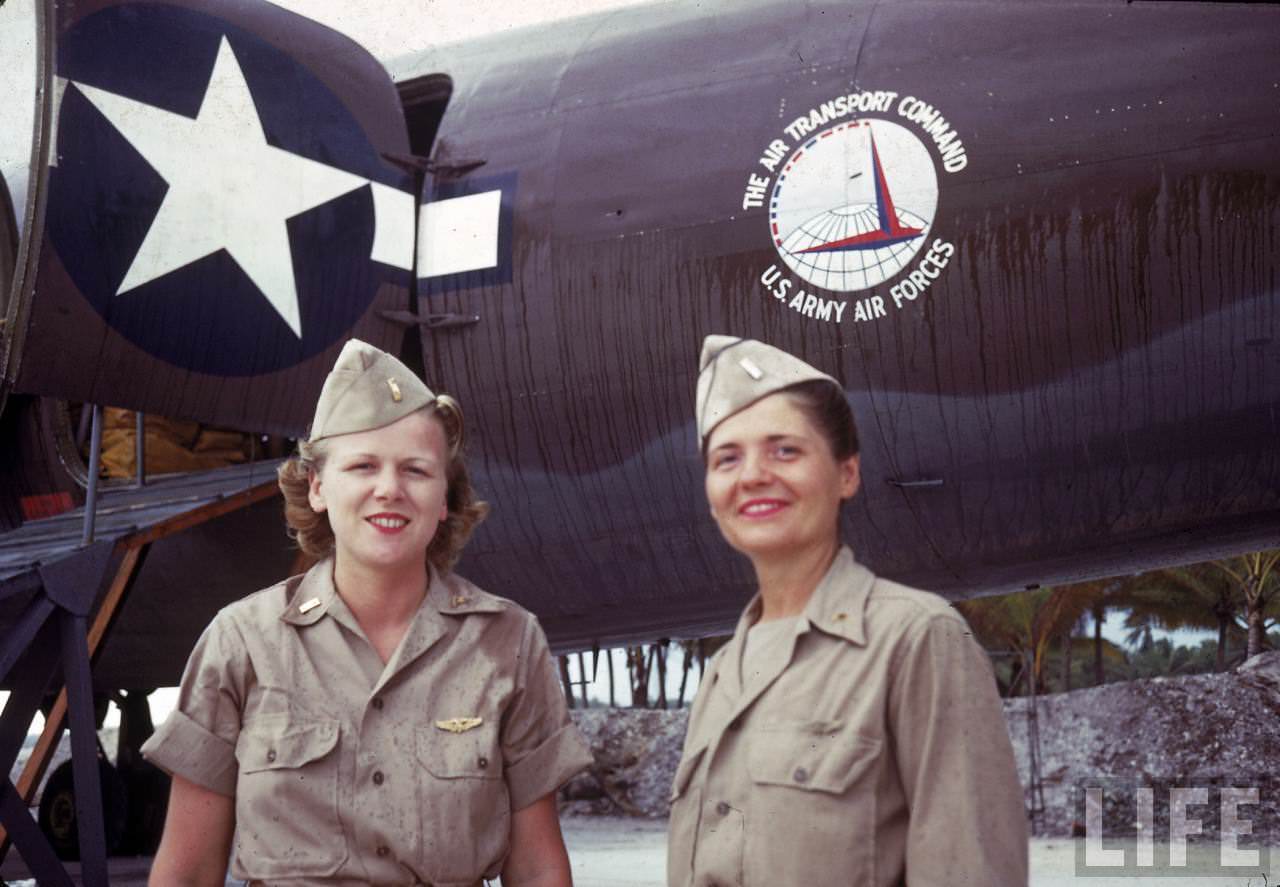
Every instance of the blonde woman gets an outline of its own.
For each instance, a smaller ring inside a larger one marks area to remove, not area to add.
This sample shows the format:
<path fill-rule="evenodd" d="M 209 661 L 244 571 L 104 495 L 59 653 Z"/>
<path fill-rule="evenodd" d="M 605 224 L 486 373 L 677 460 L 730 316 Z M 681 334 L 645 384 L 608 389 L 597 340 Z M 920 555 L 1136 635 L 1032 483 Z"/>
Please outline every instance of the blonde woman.
<path fill-rule="evenodd" d="M 591 760 L 586 745 L 571 724 L 543 634 L 531 614 L 450 572 L 485 508 L 471 488 L 463 459 L 463 415 L 456 401 L 434 393 L 393 356 L 354 339 L 345 346 L 323 389 L 308 439 L 279 472 L 289 526 L 303 550 L 322 559 L 309 571 L 221 610 L 194 649 L 184 675 L 178 708 L 144 748 L 147 758 L 174 775 L 166 827 L 150 878 L 153 885 L 223 884 L 234 832 L 233 875 L 255 884 L 405 884 L 474 885 L 501 875 L 505 885 L 570 885 L 571 881 L 555 805 L 555 790 Z"/>

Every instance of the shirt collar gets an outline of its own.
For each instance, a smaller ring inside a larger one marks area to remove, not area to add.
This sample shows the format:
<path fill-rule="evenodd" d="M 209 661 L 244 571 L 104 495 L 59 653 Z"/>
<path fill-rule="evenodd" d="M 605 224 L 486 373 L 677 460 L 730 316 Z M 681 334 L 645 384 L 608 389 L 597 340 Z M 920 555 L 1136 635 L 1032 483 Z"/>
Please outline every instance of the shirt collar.
<path fill-rule="evenodd" d="M 442 614 L 449 616 L 462 616 L 472 613 L 494 613 L 504 610 L 503 602 L 498 598 L 483 591 L 464 578 L 451 573 L 442 577 L 435 568 L 430 567 L 431 581 L 426 600 Z"/>
<path fill-rule="evenodd" d="M 866 645 L 865 624 L 865 609 L 875 577 L 867 568 L 857 563 L 850 548 L 842 546 L 825 575 L 818 585 L 803 611 L 803 616 L 810 626 L 859 646 Z"/>
<path fill-rule="evenodd" d="M 354 630 L 354 618 L 338 593 L 333 580 L 334 561 L 332 556 L 323 559 L 301 577 L 280 618 L 288 623 L 299 626 L 313 625 L 326 615 L 331 615 L 339 622 Z M 468 581 L 452 573 L 442 576 L 434 566 L 429 566 L 429 587 L 423 604 L 446 616 L 463 616 L 470 613 L 496 613 L 504 609 L 501 600 L 481 590 Z"/>
<path fill-rule="evenodd" d="M 308 570 L 297 583 L 280 618 L 287 623 L 298 626 L 306 626 L 313 625 L 334 608 L 335 602 L 340 604 L 333 578 L 333 559 L 331 555 L 323 559 Z"/>
<path fill-rule="evenodd" d="M 802 634 L 812 627 L 859 646 L 865 645 L 865 608 L 875 576 L 868 569 L 857 563 L 849 546 L 841 546 L 828 570 L 815 589 L 796 623 L 796 634 Z M 748 604 L 740 618 L 735 631 L 735 638 L 741 646 L 749 629 L 759 618 L 764 603 L 758 591 Z"/>

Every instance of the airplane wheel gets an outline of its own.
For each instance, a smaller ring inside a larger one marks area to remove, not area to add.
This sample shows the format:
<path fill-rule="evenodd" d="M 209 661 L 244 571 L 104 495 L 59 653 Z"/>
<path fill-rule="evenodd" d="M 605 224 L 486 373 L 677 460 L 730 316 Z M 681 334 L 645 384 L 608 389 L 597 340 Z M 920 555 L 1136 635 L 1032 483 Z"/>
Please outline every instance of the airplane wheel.
<path fill-rule="evenodd" d="M 47 782 L 39 806 L 38 823 L 60 860 L 76 862 L 80 857 L 72 762 L 66 761 L 54 770 Z M 102 787 L 104 829 L 108 856 L 118 845 L 126 824 L 127 802 L 125 786 L 115 769 L 108 761 L 99 759 L 99 774 Z"/>

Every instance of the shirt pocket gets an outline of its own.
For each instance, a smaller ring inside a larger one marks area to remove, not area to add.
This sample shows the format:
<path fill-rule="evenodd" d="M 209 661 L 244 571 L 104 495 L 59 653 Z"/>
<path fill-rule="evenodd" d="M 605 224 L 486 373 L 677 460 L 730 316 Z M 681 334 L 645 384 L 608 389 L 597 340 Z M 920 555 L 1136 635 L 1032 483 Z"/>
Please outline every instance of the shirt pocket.
<path fill-rule="evenodd" d="M 338 816 L 338 759 L 339 723 L 327 720 L 264 719 L 246 726 L 237 740 L 236 755 L 239 765 L 236 799 L 237 861 L 248 878 L 266 878 L 293 875 L 325 875 L 335 873 L 347 857 L 346 843 Z"/>
<path fill-rule="evenodd" d="M 433 775 L 442 779 L 498 779 L 502 777 L 503 763 L 496 728 L 487 723 L 456 734 L 436 727 L 423 727 L 418 729 L 416 737 L 416 751 L 419 762 Z"/>
<path fill-rule="evenodd" d="M 844 722 L 809 722 L 771 725 L 751 731 L 747 760 L 750 781 L 747 810 L 744 870 L 747 886 L 839 882 L 859 884 L 874 882 L 877 812 L 877 769 L 881 761 L 882 741 L 861 734 Z"/>
<path fill-rule="evenodd" d="M 503 775 L 504 764 L 497 726 L 487 721 L 479 726 L 456 734 L 433 726 L 416 729 L 415 752 L 419 766 L 418 797 L 420 815 L 417 861 L 421 871 L 431 872 L 433 881 L 477 881 L 484 875 L 494 876 L 508 850 L 510 826 L 510 798 Z"/>
<path fill-rule="evenodd" d="M 872 767 L 880 755 L 881 741 L 846 728 L 841 722 L 812 722 L 803 724 L 769 726 L 756 731 L 750 744 L 749 767 L 753 782 L 759 785 L 788 786 L 802 791 L 842 794 Z"/>

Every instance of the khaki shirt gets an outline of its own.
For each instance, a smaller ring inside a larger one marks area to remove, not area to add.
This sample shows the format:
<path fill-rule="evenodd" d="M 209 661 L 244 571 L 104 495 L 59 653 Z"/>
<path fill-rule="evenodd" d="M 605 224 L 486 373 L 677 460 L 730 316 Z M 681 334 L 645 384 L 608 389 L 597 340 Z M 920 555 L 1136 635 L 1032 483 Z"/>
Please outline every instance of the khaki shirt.
<path fill-rule="evenodd" d="M 1022 792 L 988 657 L 971 636 L 965 621 L 940 597 L 876 578 L 843 549 L 764 670 L 739 667 L 746 631 L 759 615 L 759 597 L 747 607 L 732 639 L 711 664 L 692 708 L 683 755 L 674 781 L 667 877 L 671 887 L 774 887 L 840 884 L 862 887 L 955 887 L 1024 887 L 1027 883 L 1027 835 Z"/>
<path fill-rule="evenodd" d="M 184 672 L 178 707 L 142 750 L 153 764 L 236 800 L 236 841 L 233 876 L 271 884 L 395 884 L 470 885 L 498 875 L 508 851 L 511 814 L 556 789 L 592 761 L 587 745 L 568 719 L 564 695 L 542 632 L 532 615 L 509 601 L 487 594 L 459 576 L 431 574 L 428 594 L 385 667 L 333 585 L 331 559 L 305 573 L 223 608 L 199 640 Z"/>

